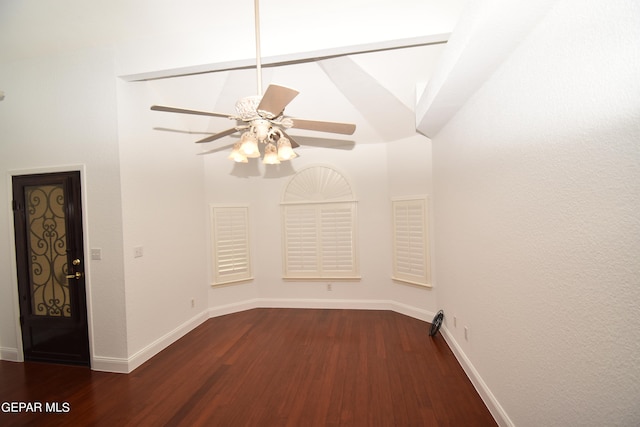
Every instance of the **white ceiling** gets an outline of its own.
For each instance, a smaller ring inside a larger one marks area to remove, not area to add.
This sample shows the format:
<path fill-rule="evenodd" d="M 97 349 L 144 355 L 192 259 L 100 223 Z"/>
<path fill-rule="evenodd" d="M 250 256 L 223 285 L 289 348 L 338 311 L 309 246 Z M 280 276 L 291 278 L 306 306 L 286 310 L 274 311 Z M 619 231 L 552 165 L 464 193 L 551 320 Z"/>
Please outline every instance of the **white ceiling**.
<path fill-rule="evenodd" d="M 213 64 L 254 57 L 254 0 L 180 0 L 114 0 L 107 2 L 79 0 L 59 0 L 55 2 L 44 2 L 40 0 L 1 0 L 0 5 L 0 62 L 98 46 L 116 47 L 119 55 L 119 75 L 209 63 Z M 451 32 L 462 10 L 463 0 L 328 0 L 320 2 L 302 2 L 294 0 L 262 0 L 260 8 L 262 55 L 268 57 L 407 39 Z"/>
<path fill-rule="evenodd" d="M 463 0 L 441 2 L 433 0 L 326 0 L 322 2 L 302 2 L 291 0 L 263 0 L 260 6 L 262 53 L 265 64 L 276 63 L 263 69 L 263 86 L 273 82 L 297 89 L 301 94 L 286 108 L 287 115 L 320 120 L 351 122 L 357 125 L 356 135 L 348 139 L 363 143 L 387 142 L 415 135 L 416 90 L 426 84 L 444 48 L 442 42 L 454 28 L 462 9 Z M 237 0 L 233 2 L 204 0 L 162 1 L 136 0 L 116 0 L 109 2 L 88 2 L 84 0 L 60 0 L 56 2 L 43 2 L 39 0 L 1 0 L 0 5 L 0 63 L 88 48 L 104 47 L 115 50 L 116 74 L 128 82 L 141 77 L 163 78 L 146 82 L 158 98 L 155 103 L 197 109 L 233 113 L 235 101 L 241 97 L 256 94 L 255 70 L 238 68 L 255 65 L 255 49 L 253 0 Z M 221 131 L 231 126 L 223 119 L 180 115 L 179 122 L 183 131 Z M 167 118 L 168 113 L 153 112 L 156 127 L 166 127 L 177 120 Z M 203 74 L 165 78 L 195 71 Z"/>

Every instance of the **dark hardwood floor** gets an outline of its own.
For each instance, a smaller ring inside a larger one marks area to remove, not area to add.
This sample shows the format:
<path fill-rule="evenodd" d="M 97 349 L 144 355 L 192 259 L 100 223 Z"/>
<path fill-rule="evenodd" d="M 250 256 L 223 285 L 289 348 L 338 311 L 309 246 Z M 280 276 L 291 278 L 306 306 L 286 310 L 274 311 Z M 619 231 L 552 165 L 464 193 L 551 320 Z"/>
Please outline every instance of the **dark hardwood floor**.
<path fill-rule="evenodd" d="M 0 426 L 42 425 L 107 426 L 463 426 L 495 426 L 495 422 L 440 334 L 429 338 L 429 323 L 388 311 L 293 309 L 256 309 L 210 319 L 130 374 L 126 375 L 91 371 L 87 368 L 33 363 L 0 362 Z M 9 413 L 11 402 L 25 402 L 42 404 L 42 412 Z M 60 413 L 46 413 L 46 404 L 57 403 Z"/>

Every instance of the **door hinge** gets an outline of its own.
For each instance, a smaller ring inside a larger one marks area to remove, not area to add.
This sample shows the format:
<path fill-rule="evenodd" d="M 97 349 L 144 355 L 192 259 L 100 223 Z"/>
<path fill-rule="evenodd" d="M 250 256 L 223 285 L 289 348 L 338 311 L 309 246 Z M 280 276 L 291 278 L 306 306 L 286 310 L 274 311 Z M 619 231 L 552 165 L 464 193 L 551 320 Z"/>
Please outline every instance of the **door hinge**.
<path fill-rule="evenodd" d="M 24 316 L 22 315 L 20 315 L 19 319 L 21 327 L 22 326 L 24 326 Z"/>
<path fill-rule="evenodd" d="M 13 211 L 23 211 L 23 205 L 19 202 L 13 199 L 12 204 Z"/>

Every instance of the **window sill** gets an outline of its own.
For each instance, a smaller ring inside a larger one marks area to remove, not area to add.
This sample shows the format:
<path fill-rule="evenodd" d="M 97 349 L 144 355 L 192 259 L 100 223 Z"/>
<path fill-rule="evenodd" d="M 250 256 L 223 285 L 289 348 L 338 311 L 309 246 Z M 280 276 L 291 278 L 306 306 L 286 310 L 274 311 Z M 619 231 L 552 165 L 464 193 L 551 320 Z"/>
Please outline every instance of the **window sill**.
<path fill-rule="evenodd" d="M 245 283 L 249 282 L 254 280 L 254 276 L 246 278 L 232 280 L 221 282 L 214 282 L 209 285 L 212 287 L 219 287 L 238 284 Z"/>
<path fill-rule="evenodd" d="M 408 284 L 421 287 L 424 288 L 430 288 L 434 287 L 431 284 L 422 282 L 414 281 L 411 280 L 394 277 L 392 277 L 392 281 L 399 282 L 403 284 Z"/>
<path fill-rule="evenodd" d="M 298 281 L 321 282 L 331 281 L 338 282 L 336 281 L 348 282 L 352 282 L 361 281 L 361 276 L 346 277 L 342 276 L 335 277 L 325 276 L 327 277 L 293 276 L 283 276 L 282 279 L 286 281 Z"/>

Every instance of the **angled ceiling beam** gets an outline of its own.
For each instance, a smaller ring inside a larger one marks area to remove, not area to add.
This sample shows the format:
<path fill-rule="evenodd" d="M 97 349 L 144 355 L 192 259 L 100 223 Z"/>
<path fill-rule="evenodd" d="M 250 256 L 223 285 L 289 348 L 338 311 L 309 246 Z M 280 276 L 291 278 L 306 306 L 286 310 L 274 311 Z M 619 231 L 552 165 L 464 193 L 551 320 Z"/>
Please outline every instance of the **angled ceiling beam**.
<path fill-rule="evenodd" d="M 479 0 L 464 11 L 453 32 L 437 68 L 416 105 L 416 121 L 418 131 L 428 137 L 433 138 L 520 44 L 534 29 L 558 0 L 541 0 L 534 2 L 514 2 L 510 0 Z"/>
<path fill-rule="evenodd" d="M 318 61 L 319 65 L 336 86 L 377 132 L 385 142 L 389 142 L 410 136 L 416 133 L 414 112 L 406 106 L 393 94 L 357 64 L 350 57 L 339 57 Z"/>
<path fill-rule="evenodd" d="M 316 61 L 329 58 L 358 54 L 442 43 L 447 42 L 450 32 L 419 37 L 386 41 L 375 43 L 341 47 L 316 51 L 296 53 L 278 56 L 262 58 L 262 66 L 269 67 Z M 254 68 L 256 64 L 256 58 L 209 64 L 205 64 L 133 74 L 118 76 L 124 80 L 130 82 L 152 80 L 215 72 Z"/>

